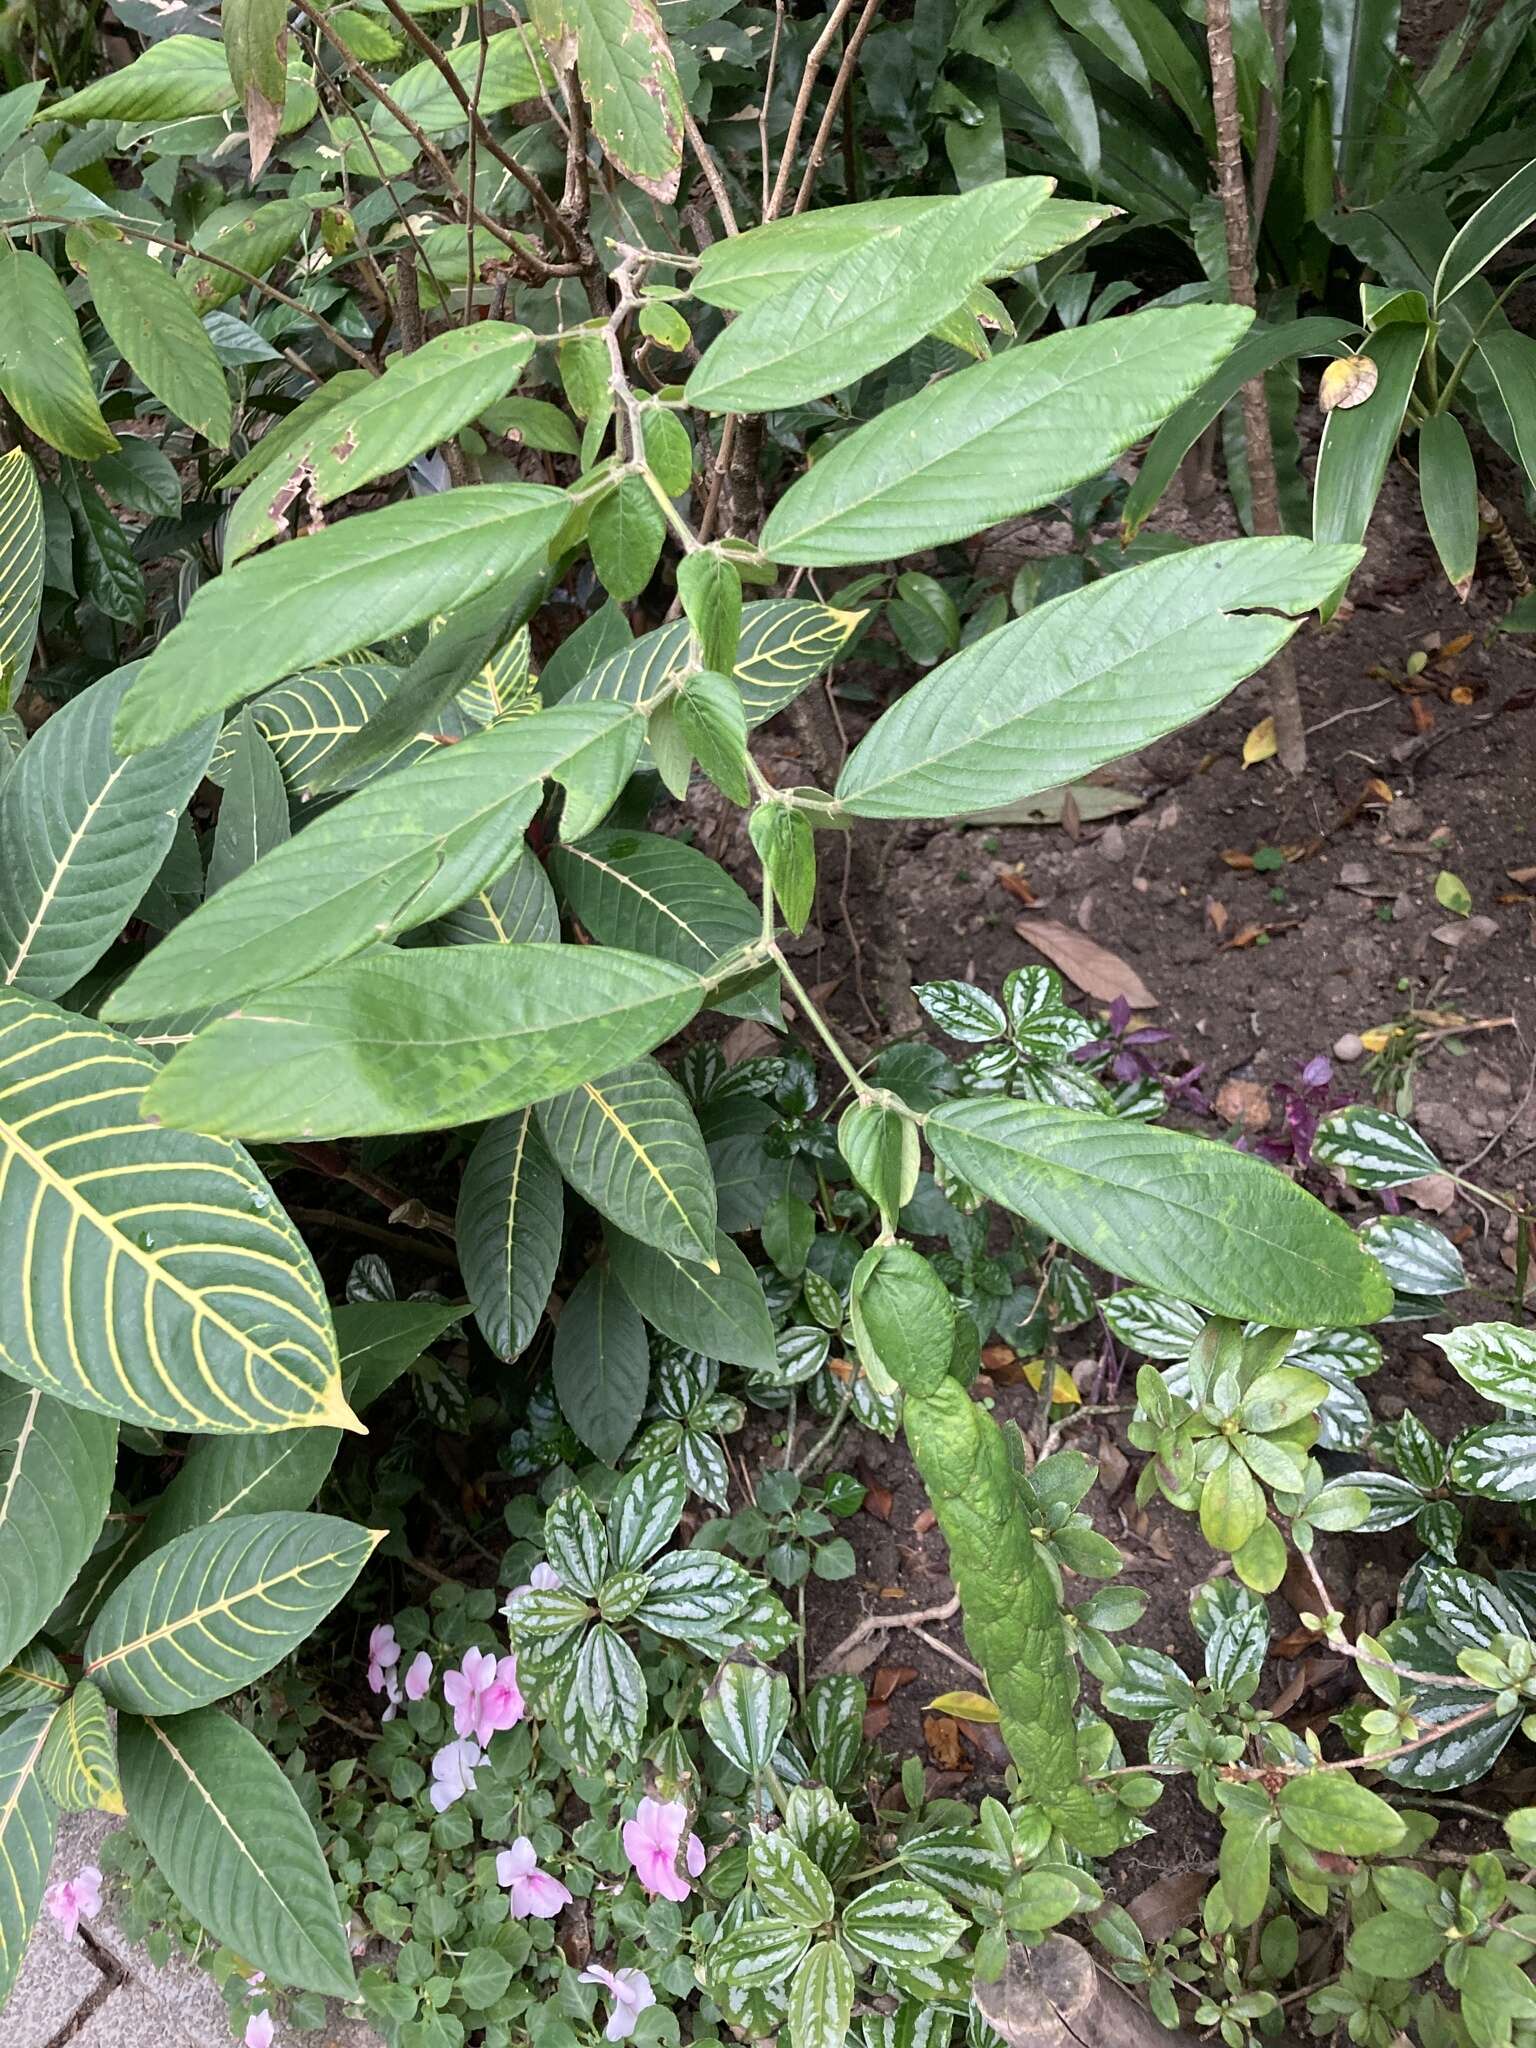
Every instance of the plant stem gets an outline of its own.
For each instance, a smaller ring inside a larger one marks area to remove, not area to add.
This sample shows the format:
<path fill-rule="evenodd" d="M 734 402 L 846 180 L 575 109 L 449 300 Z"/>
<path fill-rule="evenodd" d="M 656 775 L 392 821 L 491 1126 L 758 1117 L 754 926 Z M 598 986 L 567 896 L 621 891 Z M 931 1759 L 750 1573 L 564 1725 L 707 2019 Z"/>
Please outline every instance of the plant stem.
<path fill-rule="evenodd" d="M 854 1067 L 802 984 L 794 973 L 776 942 L 768 947 L 769 956 L 776 962 L 783 979 L 796 998 L 807 1020 L 825 1045 L 860 1101 L 873 1100 L 872 1092 Z"/>

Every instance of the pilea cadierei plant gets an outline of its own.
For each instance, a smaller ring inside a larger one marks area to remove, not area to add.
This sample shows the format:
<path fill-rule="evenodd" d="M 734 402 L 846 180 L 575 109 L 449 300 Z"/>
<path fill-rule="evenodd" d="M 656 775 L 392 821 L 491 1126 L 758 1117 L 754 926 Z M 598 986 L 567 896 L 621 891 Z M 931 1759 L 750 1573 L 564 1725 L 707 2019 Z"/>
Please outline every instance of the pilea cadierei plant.
<path fill-rule="evenodd" d="M 651 6 L 548 6 L 449 48 L 415 10 L 225 0 L 221 37 L 170 33 L 73 93 L 32 79 L 0 98 L 0 971 L 0 1434 L 0 1853 L 0 1989 L 8 1989 L 40 1902 L 60 1808 L 126 1809 L 183 1908 L 273 1981 L 346 1996 L 355 1978 L 330 1871 L 291 1783 L 225 1701 L 271 1670 L 352 1590 L 379 1532 L 313 1508 L 342 1440 L 425 1348 L 471 1313 L 491 1354 L 510 1364 L 546 1333 L 562 1426 L 613 1467 L 645 1420 L 654 1344 L 739 1369 L 793 1401 L 852 1316 L 846 1404 L 893 1427 L 901 1401 L 1028 1797 L 1069 1845 L 1100 1854 L 1123 1836 L 1126 1808 L 1083 1782 L 1063 1624 L 997 1428 L 965 1391 L 969 1355 L 930 1269 L 896 1237 L 923 1159 L 958 1211 L 991 1201 L 1089 1260 L 1220 1318 L 1287 1331 L 1368 1323 L 1391 1304 L 1380 1266 L 1338 1217 L 1263 1162 L 1099 1104 L 986 1092 L 934 1101 L 909 1067 L 868 1078 L 780 943 L 811 917 L 819 837 L 885 821 L 960 819 L 1074 783 L 1219 704 L 1350 578 L 1361 548 L 1279 537 L 1130 552 L 1125 567 L 977 635 L 875 719 L 825 788 L 774 781 L 752 735 L 799 706 L 901 569 L 1096 478 L 1210 379 L 1251 322 L 1240 307 L 1163 305 L 1021 342 L 1008 302 L 1105 215 L 1028 174 L 831 208 L 785 209 L 805 108 L 784 118 L 781 175 L 758 193 L 697 134 L 684 88 L 715 63 L 708 21 L 668 34 Z M 570 1510 L 582 1569 L 520 1620 L 586 1768 L 637 1739 L 647 1701 L 625 1628 L 703 1647 L 780 1649 L 779 1606 L 738 1566 L 654 1556 L 678 1517 L 671 1492 L 653 1530 Z M 280 1185 L 299 1168 L 385 1186 L 375 1169 L 426 1132 L 459 1174 L 451 1237 L 469 1301 L 332 1300 Z M 718 1173 L 727 1144 L 763 1135 L 711 1044 L 719 1015 L 784 1028 L 786 1004 L 839 1074 L 839 1164 L 880 1233 L 858 1280 L 815 1264 L 817 1140 L 792 1132 L 756 1174 Z M 685 801 L 696 769 L 746 815 L 755 891 L 650 817 L 662 789 Z M 813 1886 L 795 1938 L 827 1993 L 813 2039 L 841 2040 L 852 1981 Z M 1240 1410 L 1195 1453 L 1207 1488 L 1240 1489 L 1264 1427 Z M 1010 1029 L 1028 1047 L 1032 1004 L 1060 1019 L 1059 986 L 1022 979 Z M 674 1374 L 662 1419 L 682 1441 L 695 1398 Z M 838 1910 L 846 1941 L 882 1953 L 858 1901 Z M 678 205 L 685 136 L 705 183 Z M 736 1241 L 772 1246 L 768 1281 Z"/>

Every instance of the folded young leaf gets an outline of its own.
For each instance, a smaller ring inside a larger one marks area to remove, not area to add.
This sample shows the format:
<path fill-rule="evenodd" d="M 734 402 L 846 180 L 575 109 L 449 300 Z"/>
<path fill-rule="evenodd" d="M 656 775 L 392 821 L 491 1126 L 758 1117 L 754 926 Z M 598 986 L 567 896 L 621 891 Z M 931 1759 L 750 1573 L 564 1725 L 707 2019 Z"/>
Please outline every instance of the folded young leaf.
<path fill-rule="evenodd" d="M 0 791 L 0 981 L 23 992 L 52 998 L 71 988 L 105 953 L 150 887 L 170 847 L 178 818 L 207 769 L 217 729 L 211 719 L 140 755 L 125 757 L 112 745 L 114 719 L 139 667 L 135 663 L 95 682 L 56 712 L 26 747 Z"/>
<path fill-rule="evenodd" d="M 1108 577 L 1053 600 L 980 640 L 929 674 L 884 714 L 850 755 L 838 783 L 837 800 L 854 815 L 893 818 L 963 817 L 1083 776 L 1181 726 L 1213 706 L 1287 642 L 1303 614 L 1341 584 L 1362 556 L 1360 547 L 1321 546 L 1294 538 L 1262 538 L 1210 544 Z"/>
<path fill-rule="evenodd" d="M 763 550 L 781 562 L 831 567 L 908 554 L 962 537 L 1040 506 L 1101 471 L 1199 387 L 1244 334 L 1253 316 L 1238 306 L 1190 306 L 1152 310 L 1067 331 L 1013 348 L 926 388 L 840 440 L 779 500 L 762 534 Z"/>
<path fill-rule="evenodd" d="M 360 1135 L 434 1129 L 505 1115 L 609 1071 L 665 1041 L 697 1012 L 707 988 L 697 977 L 659 961 L 607 948 L 511 945 L 380 950 L 268 996 L 200 1031 L 164 1068 L 144 1101 L 146 1110 L 171 1125 L 273 1138 Z"/>
<path fill-rule="evenodd" d="M 14 1283 L 0 1292 L 0 1348 L 9 1377 L 95 1412 L 154 1427 L 213 1433 L 356 1424 L 342 1395 L 334 1332 L 324 1289 L 309 1253 L 247 1154 L 229 1143 L 167 1130 L 140 1117 L 142 1091 L 162 1071 L 152 1057 L 111 1032 L 15 992 L 0 992 L 0 1034 L 6 1046 L 6 1093 L 0 1109 L 0 1252 Z M 82 1324 L 78 1303 L 92 1301 L 89 1329 Z"/>
<path fill-rule="evenodd" d="M 1221 1144 L 1123 1119 L 994 1097 L 940 1105 L 927 1118 L 926 1135 L 942 1163 L 967 1183 L 1112 1272 L 1222 1315 L 1282 1328 L 1372 1323 L 1390 1310 L 1392 1289 L 1344 1222 L 1275 1168 Z"/>
<path fill-rule="evenodd" d="M 501 873 L 515 858 L 548 778 L 568 789 L 567 815 L 579 830 L 597 821 L 624 785 L 639 750 L 642 721 L 623 706 L 561 706 L 526 719 L 493 727 L 358 791 L 240 875 L 172 931 L 110 995 L 102 1014 L 112 1020 L 145 1018 L 228 1003 L 339 964 L 365 949 L 445 914 Z"/>
<path fill-rule="evenodd" d="M 333 1881 L 294 1785 L 256 1737 L 225 1713 L 207 1708 L 164 1720 L 126 1716 L 120 1724 L 121 1774 L 136 1827 L 182 1906 L 217 1939 L 278 1982 L 345 1999 L 356 1995 L 348 1937 L 340 1918 Z"/>
<path fill-rule="evenodd" d="M 763 411 L 796 405 L 848 386 L 919 341 L 940 318 L 962 304 L 976 285 L 992 275 L 1029 215 L 1051 195 L 1051 181 L 1037 177 L 996 181 L 936 204 L 908 221 L 888 225 L 851 253 L 826 259 L 789 286 L 741 314 L 707 350 L 685 388 L 687 402 L 710 411 Z"/>
<path fill-rule="evenodd" d="M 243 564 L 198 590 L 184 616 L 146 661 L 118 716 L 114 740 L 127 753 L 158 743 L 302 668 L 332 659 L 451 611 L 501 577 L 510 577 L 542 555 L 569 514 L 569 501 L 559 492 L 533 485 L 486 485 L 469 487 L 368 512 Z"/>

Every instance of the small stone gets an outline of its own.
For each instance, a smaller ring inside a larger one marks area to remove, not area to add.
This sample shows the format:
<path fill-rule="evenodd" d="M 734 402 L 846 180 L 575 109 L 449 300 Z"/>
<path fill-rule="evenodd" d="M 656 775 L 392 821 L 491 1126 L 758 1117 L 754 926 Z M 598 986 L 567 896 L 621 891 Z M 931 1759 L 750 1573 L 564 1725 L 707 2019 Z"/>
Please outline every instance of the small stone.
<path fill-rule="evenodd" d="M 1107 861 L 1118 862 L 1126 858 L 1127 844 L 1123 828 L 1117 824 L 1111 824 L 1100 834 L 1096 844 L 1100 856 Z"/>
<path fill-rule="evenodd" d="M 1388 829 L 1394 838 L 1403 839 L 1412 838 L 1424 830 L 1427 820 L 1423 806 L 1411 799 L 1398 799 L 1387 808 L 1386 819 Z"/>
<path fill-rule="evenodd" d="M 1349 1064 L 1358 1061 L 1364 1054 L 1366 1049 L 1361 1037 L 1353 1032 L 1347 1032 L 1336 1040 L 1333 1048 L 1334 1056 L 1343 1063 Z"/>
<path fill-rule="evenodd" d="M 1349 888 L 1361 888 L 1369 886 L 1371 879 L 1370 869 L 1361 862 L 1347 862 L 1342 865 L 1337 878 L 1339 886 Z"/>

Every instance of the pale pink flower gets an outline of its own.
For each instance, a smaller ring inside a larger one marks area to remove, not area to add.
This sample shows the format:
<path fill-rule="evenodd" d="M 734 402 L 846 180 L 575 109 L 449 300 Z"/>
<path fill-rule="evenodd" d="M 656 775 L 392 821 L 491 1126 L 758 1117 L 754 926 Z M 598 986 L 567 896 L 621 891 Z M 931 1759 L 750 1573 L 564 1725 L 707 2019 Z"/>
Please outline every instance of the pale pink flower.
<path fill-rule="evenodd" d="M 431 1767 L 432 1783 L 429 1792 L 430 1803 L 438 1813 L 442 1813 L 464 1796 L 475 1789 L 475 1771 L 485 1760 L 484 1752 L 476 1742 L 462 1739 L 448 1744 L 433 1756 Z"/>
<path fill-rule="evenodd" d="M 393 1626 L 387 1622 L 374 1626 L 369 1638 L 368 1653 L 367 1682 L 374 1694 L 385 1692 L 387 1688 L 387 1675 L 398 1662 L 401 1654 Z"/>
<path fill-rule="evenodd" d="M 493 1653 L 472 1649 L 466 1652 L 459 1670 L 446 1673 L 443 1682 L 444 1698 L 453 1710 L 455 1732 L 486 1746 L 493 1734 L 515 1726 L 523 1717 L 524 1701 L 518 1685 L 516 1659 L 509 1655 L 498 1660 Z"/>
<path fill-rule="evenodd" d="M 86 1865 L 72 1879 L 56 1882 L 48 1887 L 45 1893 L 45 1903 L 49 1912 L 59 1926 L 66 1940 L 74 1940 L 81 1917 L 92 1918 L 100 1913 L 102 1873 L 95 1865 Z"/>
<path fill-rule="evenodd" d="M 578 1975 L 578 1982 L 599 1984 L 607 1989 L 611 1998 L 610 2016 L 604 2031 L 607 2041 L 614 2042 L 631 2035 L 640 2012 L 655 2004 L 655 1995 L 648 1976 L 639 1968 L 622 1968 L 614 1972 L 594 1963 Z"/>
<path fill-rule="evenodd" d="M 546 1561 L 542 1560 L 532 1568 L 530 1580 L 512 1589 L 502 1608 L 503 1615 L 511 1621 L 515 1604 L 532 1590 L 549 1591 L 559 1590 L 563 1583 L 557 1571 Z"/>
<path fill-rule="evenodd" d="M 571 1902 L 572 1894 L 561 1882 L 537 1865 L 536 1851 L 529 1837 L 521 1836 L 497 1856 L 496 1866 L 498 1883 L 510 1891 L 511 1918 L 552 1918 Z"/>
<path fill-rule="evenodd" d="M 249 2016 L 244 2033 L 245 2048 L 271 2048 L 275 2038 L 275 2024 L 269 2011 L 263 2011 Z"/>
<path fill-rule="evenodd" d="M 648 1796 L 640 1801 L 634 1818 L 624 1823 L 622 1838 L 624 1851 L 646 1892 L 680 1903 L 690 1896 L 691 1886 L 678 1869 L 679 1850 L 683 1851 L 688 1876 L 699 1876 L 705 1865 L 705 1851 L 698 1835 L 689 1832 L 683 1844 L 689 1811 L 682 1801 L 662 1803 Z"/>
<path fill-rule="evenodd" d="M 415 1702 L 424 1698 L 430 1689 L 433 1676 L 433 1662 L 427 1651 L 420 1651 L 407 1670 L 404 1681 L 404 1693 L 407 1700 Z"/>

